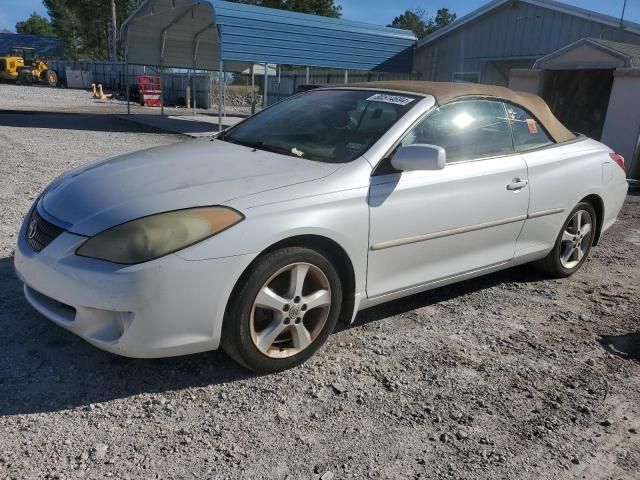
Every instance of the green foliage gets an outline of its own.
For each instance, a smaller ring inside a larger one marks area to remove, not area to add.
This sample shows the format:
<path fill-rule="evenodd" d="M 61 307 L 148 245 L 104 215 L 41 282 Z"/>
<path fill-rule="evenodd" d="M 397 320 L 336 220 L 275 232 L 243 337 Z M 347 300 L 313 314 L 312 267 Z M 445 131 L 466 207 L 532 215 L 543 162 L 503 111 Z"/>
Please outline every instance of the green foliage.
<path fill-rule="evenodd" d="M 449 24 L 456 20 L 457 16 L 455 13 L 451 13 L 448 8 L 442 8 L 438 9 L 435 17 L 435 29 L 434 31 Z"/>
<path fill-rule="evenodd" d="M 67 55 L 74 58 L 107 59 L 109 55 L 109 30 L 111 22 L 111 10 L 109 1 L 101 0 L 42 0 L 49 14 L 54 31 L 65 43 Z M 136 0 L 116 0 L 116 8 L 117 20 L 120 25 L 133 11 L 136 5 Z"/>
<path fill-rule="evenodd" d="M 419 8 L 407 10 L 396 18 L 387 26 L 413 31 L 417 38 L 421 38 L 428 34 L 428 31 L 431 26 L 431 20 L 427 18 L 425 10 Z"/>
<path fill-rule="evenodd" d="M 424 9 L 420 8 L 407 10 L 402 14 L 394 18 L 389 26 L 413 31 L 418 38 L 420 39 L 451 23 L 456 19 L 456 14 L 450 12 L 448 8 L 444 8 L 438 9 L 435 18 L 429 17 Z"/>
<path fill-rule="evenodd" d="M 247 4 L 292 11 L 329 17 L 340 18 L 342 7 L 339 5 L 335 5 L 334 0 L 230 0 L 239 3 Z"/>
<path fill-rule="evenodd" d="M 22 34 L 26 34 L 48 36 L 54 36 L 54 30 L 50 21 L 46 18 L 39 15 L 34 11 L 27 20 L 16 23 L 16 32 Z"/>

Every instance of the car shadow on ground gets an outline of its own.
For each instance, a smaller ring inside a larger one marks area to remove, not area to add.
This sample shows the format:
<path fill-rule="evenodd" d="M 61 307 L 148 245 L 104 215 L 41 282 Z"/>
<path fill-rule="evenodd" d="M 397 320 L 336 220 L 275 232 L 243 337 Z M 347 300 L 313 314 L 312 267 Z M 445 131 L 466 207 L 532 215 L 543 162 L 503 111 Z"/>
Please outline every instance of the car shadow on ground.
<path fill-rule="evenodd" d="M 64 410 L 144 393 L 159 394 L 174 390 L 234 382 L 256 376 L 240 367 L 220 351 L 173 358 L 146 360 L 124 358 L 99 350 L 38 314 L 24 299 L 21 282 L 15 275 L 12 256 L 0 260 L 0 416 Z M 523 282 L 536 281 L 544 278 L 528 269 L 516 268 L 398 300 L 360 312 L 352 326 L 342 325 L 338 330 L 353 328 L 497 285 L 506 282 Z"/>
<path fill-rule="evenodd" d="M 621 335 L 603 336 L 599 339 L 599 341 L 603 348 L 608 352 L 621 358 L 634 360 L 640 362 L 640 332 Z"/>
<path fill-rule="evenodd" d="M 255 376 L 238 366 L 220 351 L 173 358 L 144 360 L 121 357 L 97 349 L 71 333 L 49 321 L 33 309 L 24 298 L 22 284 L 14 272 L 12 257 L 0 259 L 0 416 L 55 411 L 72 408 L 143 393 L 156 393 L 237 381 Z"/>
<path fill-rule="evenodd" d="M 524 265 L 475 278 L 402 298 L 359 312 L 353 324 L 343 328 L 348 328 L 406 313 L 410 311 L 443 302 L 482 290 L 491 288 L 501 284 L 510 283 L 525 283 L 542 281 L 548 279 L 528 265 Z"/>

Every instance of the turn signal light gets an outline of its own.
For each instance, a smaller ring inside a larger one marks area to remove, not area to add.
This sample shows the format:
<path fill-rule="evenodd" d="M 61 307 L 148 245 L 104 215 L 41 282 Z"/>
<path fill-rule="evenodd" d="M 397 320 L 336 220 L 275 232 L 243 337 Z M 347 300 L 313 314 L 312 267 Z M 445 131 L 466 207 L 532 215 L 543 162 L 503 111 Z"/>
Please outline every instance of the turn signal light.
<path fill-rule="evenodd" d="M 625 167 L 625 162 L 624 157 L 619 154 L 615 153 L 610 153 L 610 158 L 613 160 L 626 172 Z"/>

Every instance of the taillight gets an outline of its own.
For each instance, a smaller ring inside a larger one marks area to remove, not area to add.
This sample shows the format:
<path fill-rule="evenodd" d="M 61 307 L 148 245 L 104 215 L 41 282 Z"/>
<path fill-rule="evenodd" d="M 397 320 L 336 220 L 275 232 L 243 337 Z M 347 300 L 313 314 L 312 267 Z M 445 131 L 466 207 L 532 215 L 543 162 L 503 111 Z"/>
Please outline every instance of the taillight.
<path fill-rule="evenodd" d="M 619 154 L 615 153 L 610 153 L 609 155 L 612 160 L 614 160 L 626 173 L 625 166 L 625 161 L 623 156 Z"/>

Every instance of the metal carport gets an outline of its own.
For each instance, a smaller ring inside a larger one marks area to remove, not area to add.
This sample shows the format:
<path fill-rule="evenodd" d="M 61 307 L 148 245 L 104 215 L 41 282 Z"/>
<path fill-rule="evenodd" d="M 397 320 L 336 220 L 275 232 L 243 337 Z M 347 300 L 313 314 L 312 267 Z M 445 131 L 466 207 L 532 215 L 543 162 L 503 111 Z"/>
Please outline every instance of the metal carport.
<path fill-rule="evenodd" d="M 398 29 L 344 20 L 241 4 L 219 0 L 147 0 L 123 23 L 121 31 L 125 47 L 125 62 L 135 64 L 190 69 L 230 71 L 240 72 L 256 62 L 302 66 L 407 73 L 411 73 L 413 50 L 417 40 L 412 32 Z"/>

